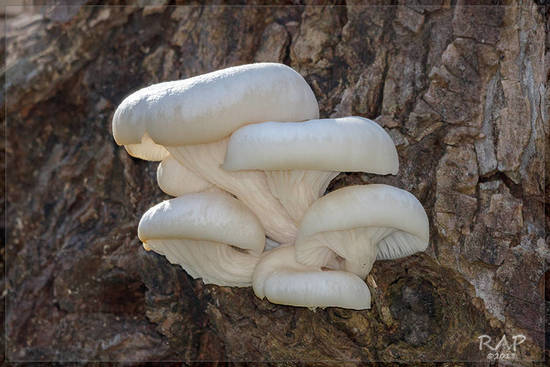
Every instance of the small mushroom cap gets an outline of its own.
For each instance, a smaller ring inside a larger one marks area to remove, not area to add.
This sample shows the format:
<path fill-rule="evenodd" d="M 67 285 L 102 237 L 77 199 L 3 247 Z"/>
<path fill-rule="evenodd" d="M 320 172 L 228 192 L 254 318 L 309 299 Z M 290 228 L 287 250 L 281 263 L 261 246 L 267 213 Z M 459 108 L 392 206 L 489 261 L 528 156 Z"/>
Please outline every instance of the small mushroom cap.
<path fill-rule="evenodd" d="M 265 244 L 265 233 L 257 217 L 242 203 L 228 194 L 220 192 L 204 192 L 195 194 L 190 194 L 162 202 L 149 209 L 141 218 L 138 228 L 138 235 L 141 241 L 145 243 L 149 240 L 168 239 L 186 239 L 207 241 L 230 245 L 248 251 L 252 254 L 259 254 L 263 251 Z"/>
<path fill-rule="evenodd" d="M 398 156 L 394 143 L 386 131 L 375 122 L 361 117 L 346 117 L 344 118 L 312 120 L 300 123 L 265 122 L 245 126 L 234 132 L 229 141 L 226 157 L 223 167 L 227 170 L 246 170 L 251 169 L 274 170 L 288 170 L 293 169 L 335 171 L 357 171 L 381 174 L 396 174 L 398 170 Z"/>
<path fill-rule="evenodd" d="M 282 64 L 272 63 L 260 63 L 233 67 L 183 80 L 156 84 L 138 91 L 127 97 L 118 107 L 113 118 L 113 135 L 118 145 L 136 144 L 140 143 L 143 135 L 148 132 L 154 142 L 166 146 L 177 146 L 213 142 L 228 136 L 236 129 L 246 124 L 270 120 L 285 121 L 300 121 L 318 117 L 318 105 L 312 90 L 302 77 L 291 68 Z"/>
<path fill-rule="evenodd" d="M 343 271 L 304 272 L 288 270 L 275 273 L 268 277 L 264 285 L 266 298 L 272 303 L 311 308 L 339 307 L 343 308 L 360 310 L 365 309 L 369 309 L 371 300 L 370 292 L 366 284 L 355 274 Z"/>
<path fill-rule="evenodd" d="M 265 253 L 257 265 L 253 275 L 253 288 L 256 295 L 260 298 L 266 298 L 273 303 L 312 308 L 321 307 L 338 307 L 361 310 L 370 308 L 370 291 L 364 281 L 354 274 L 342 271 L 323 271 L 318 267 L 311 267 L 298 264 L 295 259 L 295 246 L 284 245 Z"/>
<path fill-rule="evenodd" d="M 176 160 L 169 154 L 159 165 L 157 169 L 157 181 L 161 190 L 167 194 L 176 197 L 191 193 L 195 193 L 214 188 L 213 185 L 194 173 Z"/>
<path fill-rule="evenodd" d="M 153 141 L 147 133 L 142 136 L 141 143 L 129 144 L 124 146 L 129 155 L 133 157 L 149 161 L 161 161 L 167 157 L 169 153 L 166 148 L 153 142 Z"/>
<path fill-rule="evenodd" d="M 389 234 L 377 242 L 378 250 L 376 259 L 380 260 L 401 258 L 426 249 L 429 243 L 429 225 L 428 218 L 420 202 L 411 194 L 404 190 L 384 184 L 371 184 L 345 187 L 332 192 L 314 202 L 302 219 L 296 241 L 296 254 L 298 262 L 309 263 L 307 252 L 314 246 L 323 246 L 310 242 L 316 234 L 327 232 L 340 233 L 350 230 L 372 227 L 377 228 L 390 228 Z M 360 241 L 351 241 L 350 243 L 336 244 L 343 253 L 348 251 L 344 247 L 369 245 Z M 346 258 L 346 253 L 337 254 Z M 350 252 L 357 253 L 356 249 Z"/>

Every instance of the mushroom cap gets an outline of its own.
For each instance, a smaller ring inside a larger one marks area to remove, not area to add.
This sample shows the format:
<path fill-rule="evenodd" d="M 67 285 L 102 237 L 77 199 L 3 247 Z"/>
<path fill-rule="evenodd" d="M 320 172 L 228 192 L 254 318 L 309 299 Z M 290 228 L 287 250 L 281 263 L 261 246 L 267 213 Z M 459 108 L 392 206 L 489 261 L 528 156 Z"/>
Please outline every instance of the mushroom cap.
<path fill-rule="evenodd" d="M 324 271 L 317 267 L 306 266 L 295 262 L 295 246 L 284 245 L 263 254 L 253 273 L 253 290 L 259 298 L 266 298 L 273 303 L 312 308 L 319 307 L 339 307 L 353 309 L 370 309 L 370 292 L 365 282 L 353 273 L 341 271 Z"/>
<path fill-rule="evenodd" d="M 191 193 L 195 193 L 207 190 L 213 188 L 213 185 L 194 173 L 183 165 L 170 155 L 169 155 L 158 165 L 157 172 L 157 181 L 160 188 L 164 193 L 176 197 Z"/>
<path fill-rule="evenodd" d="M 296 257 L 298 261 L 307 264 L 311 261 L 308 257 L 308 253 L 312 246 L 324 246 L 310 242 L 316 234 L 327 232 L 335 233 L 369 227 L 392 228 L 388 235 L 377 242 L 378 249 L 376 260 L 383 260 L 401 258 L 426 249 L 429 243 L 429 225 L 428 218 L 421 204 L 414 195 L 404 190 L 392 186 L 381 184 L 372 184 L 345 187 L 332 192 L 314 202 L 302 219 L 296 241 Z M 367 245 L 359 241 L 348 243 L 334 244 L 345 251 L 345 247 Z M 340 253 L 339 255 L 345 258 L 345 254 Z"/>
<path fill-rule="evenodd" d="M 166 148 L 153 142 L 153 141 L 146 132 L 142 137 L 140 143 L 133 144 L 129 144 L 124 146 L 128 154 L 133 157 L 149 161 L 161 161 L 170 155 Z"/>
<path fill-rule="evenodd" d="M 141 218 L 138 228 L 138 235 L 141 241 L 145 243 L 149 240 L 188 239 L 198 241 L 207 241 L 230 245 L 258 255 L 263 251 L 265 244 L 265 233 L 257 217 L 242 203 L 228 194 L 221 192 L 204 192 L 195 194 L 189 194 L 162 202 L 149 209 Z"/>
<path fill-rule="evenodd" d="M 291 123 L 267 122 L 244 126 L 234 132 L 230 138 L 223 168 L 227 170 L 246 170 L 251 169 L 274 170 L 289 170 L 293 169 L 335 171 L 357 171 L 381 174 L 396 174 L 398 170 L 398 155 L 394 144 L 388 133 L 375 122 L 356 116 L 332 119 L 322 119 Z"/>
<path fill-rule="evenodd" d="M 318 117 L 318 104 L 311 89 L 302 76 L 286 65 L 274 63 L 259 63 L 233 67 L 182 80 L 156 84 L 137 91 L 124 99 L 115 112 L 113 120 L 113 135 L 118 145 L 139 144 L 143 136 L 147 131 L 155 143 L 166 146 L 177 146 L 212 142 L 224 138 L 241 126 L 252 123 L 270 120 L 285 121 L 300 121 Z"/>

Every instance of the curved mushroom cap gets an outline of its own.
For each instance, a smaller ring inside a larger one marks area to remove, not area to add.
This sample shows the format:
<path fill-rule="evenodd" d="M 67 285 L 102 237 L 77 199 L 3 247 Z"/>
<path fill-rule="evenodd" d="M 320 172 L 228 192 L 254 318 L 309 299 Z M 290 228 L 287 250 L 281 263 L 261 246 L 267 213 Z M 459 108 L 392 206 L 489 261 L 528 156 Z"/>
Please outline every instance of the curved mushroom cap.
<path fill-rule="evenodd" d="M 313 308 L 320 307 L 338 307 L 361 310 L 370 308 L 370 291 L 364 281 L 354 274 L 342 271 L 324 271 L 317 267 L 312 267 L 298 264 L 295 259 L 295 246 L 284 245 L 263 254 L 253 274 L 253 289 L 256 295 L 262 299 L 266 297 L 271 303 Z"/>
<path fill-rule="evenodd" d="M 164 201 L 151 208 L 142 216 L 138 228 L 138 236 L 143 243 L 153 239 L 188 239 L 210 241 L 234 246 L 244 250 L 248 250 L 252 253 L 259 254 L 263 251 L 265 244 L 265 233 L 257 217 L 242 203 L 228 194 L 220 192 L 205 192 L 194 194 L 190 194 Z"/>
<path fill-rule="evenodd" d="M 251 284 L 253 271 L 265 244 L 265 234 L 256 216 L 240 202 L 229 195 L 221 192 L 205 192 L 196 194 L 190 194 L 162 202 L 151 208 L 143 215 L 138 228 L 138 235 L 146 249 L 165 255 L 170 262 L 182 266 L 193 278 L 202 278 L 204 282 L 225 286 L 247 286 Z"/>
<path fill-rule="evenodd" d="M 383 128 L 373 121 L 359 117 L 347 117 L 343 118 L 314 120 L 298 123 L 265 122 L 245 126 L 234 132 L 229 141 L 226 157 L 223 167 L 227 170 L 261 169 L 266 170 L 289 170 L 293 169 L 335 171 L 357 171 L 381 174 L 396 174 L 398 170 L 398 155 L 393 141 Z"/>
<path fill-rule="evenodd" d="M 159 165 L 157 169 L 157 181 L 160 188 L 164 193 L 176 197 L 191 193 L 195 193 L 207 190 L 213 188 L 213 185 L 191 171 L 172 157 L 171 155 L 168 155 Z"/>
<path fill-rule="evenodd" d="M 166 146 L 207 143 L 219 140 L 229 135 L 238 128 L 246 124 L 269 120 L 286 121 L 300 121 L 318 117 L 318 105 L 312 90 L 302 77 L 291 68 L 282 64 L 270 63 L 259 63 L 228 68 L 183 80 L 156 84 L 133 93 L 122 102 L 115 112 L 113 120 L 113 135 L 118 145 L 139 144 L 147 131 L 154 142 Z"/>
<path fill-rule="evenodd" d="M 400 258 L 426 249 L 429 243 L 429 224 L 427 216 L 420 202 L 409 192 L 392 186 L 380 184 L 349 186 L 332 192 L 314 202 L 302 219 L 296 241 L 296 257 L 299 262 L 310 265 L 326 262 L 331 250 L 351 264 L 366 259 L 379 260 Z M 359 276 L 367 276 L 362 272 Z M 368 267 L 367 274 L 370 269 L 371 263 Z"/>

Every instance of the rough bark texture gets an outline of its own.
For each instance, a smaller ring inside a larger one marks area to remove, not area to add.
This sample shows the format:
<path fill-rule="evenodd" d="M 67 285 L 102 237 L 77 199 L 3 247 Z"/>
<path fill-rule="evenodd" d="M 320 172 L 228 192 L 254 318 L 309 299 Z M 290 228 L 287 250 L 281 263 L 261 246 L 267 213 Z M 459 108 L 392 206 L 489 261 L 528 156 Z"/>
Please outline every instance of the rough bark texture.
<path fill-rule="evenodd" d="M 548 137 L 548 69 L 547 8 L 525 0 L 518 6 L 470 6 L 461 0 L 390 6 L 350 1 L 343 6 L 233 7 L 219 6 L 79 7 L 63 8 L 10 21 L 6 36 L 3 106 L 7 110 L 6 127 L 7 192 L 5 257 L 7 268 L 6 289 L 7 360 L 111 361 L 190 360 L 271 361 L 486 361 L 488 350 L 479 351 L 478 335 L 492 336 L 494 345 L 501 337 L 522 334 L 528 338 L 517 350 L 517 360 L 542 360 L 544 345 L 544 262 L 550 257 L 544 229 L 550 218 L 545 211 L 545 147 Z M 372 274 L 373 308 L 366 311 L 331 309 L 313 311 L 271 304 L 256 298 L 251 290 L 203 285 L 163 257 L 143 250 L 136 235 L 139 218 L 149 207 L 167 198 L 155 184 L 156 165 L 130 158 L 112 139 L 110 126 L 115 106 L 129 93 L 152 83 L 182 78 L 253 61 L 287 62 L 307 79 L 318 98 L 322 117 L 358 115 L 377 120 L 394 138 L 400 157 L 399 175 L 382 177 L 363 174 L 340 174 L 328 190 L 351 184 L 383 182 L 409 190 L 423 203 L 431 222 L 431 243 L 427 252 L 400 261 L 376 262 Z"/>

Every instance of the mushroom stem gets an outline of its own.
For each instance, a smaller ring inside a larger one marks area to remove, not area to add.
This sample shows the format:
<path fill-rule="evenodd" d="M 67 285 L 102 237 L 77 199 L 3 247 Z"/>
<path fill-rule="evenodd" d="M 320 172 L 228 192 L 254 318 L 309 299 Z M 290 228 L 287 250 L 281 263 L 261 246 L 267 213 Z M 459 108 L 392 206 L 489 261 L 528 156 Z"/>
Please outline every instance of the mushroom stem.
<path fill-rule="evenodd" d="M 295 223 L 300 223 L 303 216 L 312 203 L 324 194 L 331 180 L 335 178 L 340 172 L 333 171 L 295 170 L 274 170 L 272 171 L 266 171 L 267 182 L 272 193 L 281 203 Z"/>
<path fill-rule="evenodd" d="M 378 249 L 377 243 L 387 236 L 391 235 L 396 230 L 388 227 L 362 227 L 344 231 L 338 231 L 322 232 L 315 235 L 305 243 L 303 248 L 308 250 L 297 253 L 297 261 L 303 264 L 311 266 L 324 266 L 328 267 L 332 264 L 337 264 L 339 270 L 342 261 L 336 261 L 338 256 L 343 258 L 343 269 L 353 273 L 364 279 L 369 273 L 377 256 Z M 349 243 L 355 243 L 359 246 L 348 246 Z"/>
<path fill-rule="evenodd" d="M 272 194 L 268 186 L 265 173 L 257 170 L 229 172 L 221 168 L 227 147 L 228 137 L 213 143 L 166 147 L 172 156 L 195 173 L 215 185 L 239 198 L 251 211 L 255 213 L 265 229 L 268 236 L 279 243 L 286 243 L 293 242 L 297 231 L 296 225 L 289 216 L 279 201 Z"/>

